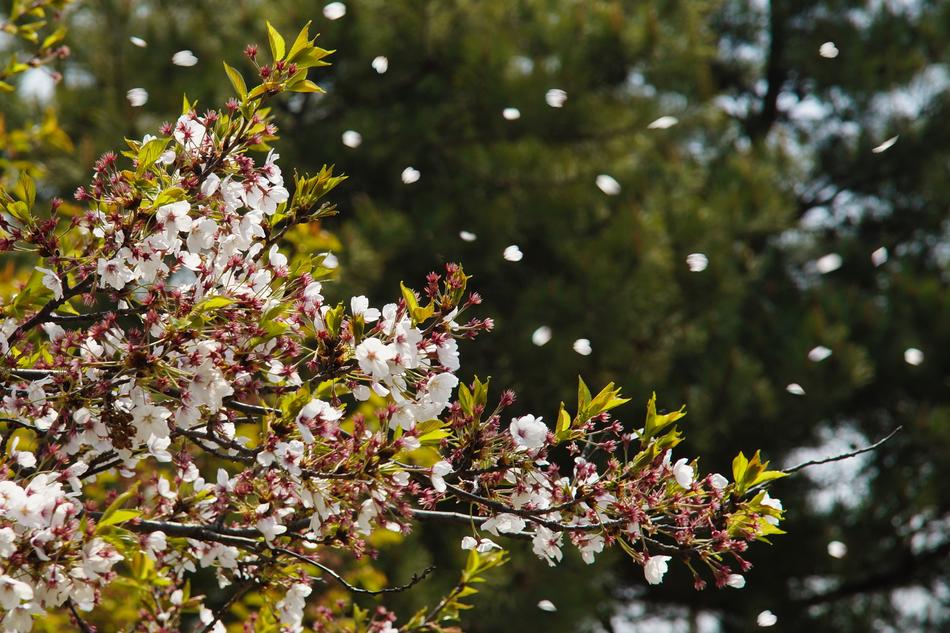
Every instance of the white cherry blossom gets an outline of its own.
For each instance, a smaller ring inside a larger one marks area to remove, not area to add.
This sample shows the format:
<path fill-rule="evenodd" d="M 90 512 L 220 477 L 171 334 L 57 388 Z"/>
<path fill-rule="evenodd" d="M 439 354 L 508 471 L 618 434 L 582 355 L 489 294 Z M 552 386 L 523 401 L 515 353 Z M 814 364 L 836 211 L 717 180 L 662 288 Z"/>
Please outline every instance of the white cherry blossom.
<path fill-rule="evenodd" d="M 664 555 L 654 555 L 649 557 L 644 565 L 644 575 L 647 582 L 652 585 L 657 585 L 662 583 L 663 577 L 668 570 L 668 562 L 672 557 Z"/>
<path fill-rule="evenodd" d="M 523 448 L 534 450 L 545 446 L 548 429 L 541 419 L 531 415 L 526 415 L 513 419 L 509 427 L 510 433 L 516 445 Z"/>

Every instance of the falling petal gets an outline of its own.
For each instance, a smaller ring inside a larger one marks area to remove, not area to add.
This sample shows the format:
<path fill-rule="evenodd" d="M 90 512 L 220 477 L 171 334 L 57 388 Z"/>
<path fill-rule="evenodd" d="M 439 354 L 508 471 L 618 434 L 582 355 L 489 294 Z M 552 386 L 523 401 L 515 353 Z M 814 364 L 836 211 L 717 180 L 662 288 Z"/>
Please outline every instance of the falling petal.
<path fill-rule="evenodd" d="M 127 91 L 127 99 L 132 107 L 140 107 L 146 104 L 149 96 L 147 91 L 142 88 L 134 88 Z"/>
<path fill-rule="evenodd" d="M 323 13 L 326 18 L 330 20 L 336 20 L 345 16 L 347 10 L 345 4 L 341 2 L 332 2 L 324 6 Z"/>
<path fill-rule="evenodd" d="M 371 64 L 373 69 L 379 74 L 383 74 L 387 72 L 388 68 L 388 58 L 385 56 L 378 56 L 373 59 Z"/>
<path fill-rule="evenodd" d="M 592 353 L 592 349 L 591 344 L 589 340 L 585 338 L 581 338 L 576 340 L 573 345 L 573 350 L 577 353 L 584 356 L 588 356 Z"/>
<path fill-rule="evenodd" d="M 874 153 L 881 153 L 887 150 L 896 144 L 899 137 L 899 134 L 888 139 L 882 143 L 871 150 Z"/>
<path fill-rule="evenodd" d="M 558 610 L 552 601 L 544 599 L 546 600 L 540 600 L 537 606 L 541 610 L 549 612 L 554 612 Z"/>
<path fill-rule="evenodd" d="M 184 67 L 191 67 L 198 63 L 198 59 L 191 50 L 181 50 L 174 54 L 172 58 L 173 64 Z"/>
<path fill-rule="evenodd" d="M 510 245 L 504 249 L 503 256 L 505 260 L 513 262 L 517 262 L 521 261 L 523 257 L 523 253 L 517 245 Z"/>
<path fill-rule="evenodd" d="M 533 333 L 531 339 L 533 344 L 540 347 L 548 343 L 552 337 L 552 331 L 550 327 L 546 326 L 539 326 Z"/>
<path fill-rule="evenodd" d="M 621 191 L 621 187 L 618 181 L 611 176 L 606 174 L 597 175 L 595 182 L 597 187 L 604 193 L 608 195 L 617 195 Z"/>
<path fill-rule="evenodd" d="M 521 115 L 520 110 L 516 108 L 512 107 L 508 107 L 503 110 L 502 114 L 503 118 L 510 121 L 519 119 Z"/>
<path fill-rule="evenodd" d="M 759 613 L 757 617 L 757 622 L 758 626 L 763 627 L 770 627 L 777 623 L 777 617 L 770 610 L 766 610 Z"/>
<path fill-rule="evenodd" d="M 904 355 L 905 362 L 913 366 L 918 366 L 924 361 L 924 353 L 919 349 L 911 347 L 905 350 Z"/>
<path fill-rule="evenodd" d="M 871 258 L 872 263 L 875 267 L 879 267 L 888 261 L 888 252 L 887 248 L 882 246 L 871 253 Z"/>
<path fill-rule="evenodd" d="M 547 91 L 545 95 L 545 100 L 548 106 L 555 108 L 562 108 L 567 99 L 567 94 L 565 90 L 555 88 Z"/>
<path fill-rule="evenodd" d="M 797 383 L 791 383 L 786 386 L 786 391 L 791 394 L 800 396 L 805 394 L 805 391 L 801 385 Z"/>
<path fill-rule="evenodd" d="M 647 125 L 648 129 L 667 129 L 674 126 L 679 122 L 677 118 L 672 116 L 663 116 L 651 122 L 648 126 Z"/>
<path fill-rule="evenodd" d="M 708 267 L 708 257 L 702 253 L 691 253 L 686 258 L 686 262 L 691 272 L 702 272 Z"/>
<path fill-rule="evenodd" d="M 815 262 L 815 266 L 818 272 L 822 274 L 826 274 L 834 271 L 840 268 L 843 262 L 842 257 L 834 252 L 821 257 Z"/>
<path fill-rule="evenodd" d="M 839 559 L 843 558 L 847 553 L 847 546 L 839 541 L 835 540 L 828 543 L 827 548 L 828 555 L 834 558 Z"/>
<path fill-rule="evenodd" d="M 132 44 L 138 47 L 143 48 L 147 47 L 147 41 L 137 36 L 131 36 L 129 39 Z"/>
<path fill-rule="evenodd" d="M 832 350 L 824 346 L 816 346 L 808 352 L 808 359 L 813 362 L 820 362 L 826 359 L 832 355 Z"/>
<path fill-rule="evenodd" d="M 402 181 L 406 184 L 412 184 L 418 181 L 421 176 L 421 172 L 410 166 L 402 170 L 401 177 Z"/>
<path fill-rule="evenodd" d="M 472 242 L 477 239 L 477 235 L 469 231 L 463 230 L 459 232 L 459 237 L 464 241 L 468 242 Z"/>
<path fill-rule="evenodd" d="M 838 57 L 839 51 L 834 42 L 829 41 L 822 44 L 819 49 L 819 55 L 824 58 L 832 59 Z"/>
<path fill-rule="evenodd" d="M 324 257 L 321 263 L 322 266 L 328 269 L 336 269 L 339 265 L 339 261 L 336 255 L 330 252 L 326 252 L 328 253 L 324 253 Z"/>
<path fill-rule="evenodd" d="M 362 137 L 359 132 L 352 130 L 345 130 L 342 136 L 342 141 L 345 146 L 351 148 L 355 148 L 361 145 L 362 141 Z"/>

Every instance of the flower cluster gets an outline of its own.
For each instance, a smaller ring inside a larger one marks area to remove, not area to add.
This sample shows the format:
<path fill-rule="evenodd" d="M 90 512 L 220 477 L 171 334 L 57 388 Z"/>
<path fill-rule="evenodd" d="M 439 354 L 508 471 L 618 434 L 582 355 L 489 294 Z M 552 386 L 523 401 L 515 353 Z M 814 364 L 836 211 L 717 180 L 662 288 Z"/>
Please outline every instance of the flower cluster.
<path fill-rule="evenodd" d="M 213 611 L 187 590 L 194 575 L 210 568 L 233 604 L 252 592 L 269 596 L 253 619 L 265 630 L 301 631 L 310 622 L 332 631 L 341 618 L 362 619 L 372 631 L 432 630 L 454 620 L 480 574 L 504 562 L 503 538 L 526 539 L 539 559 L 555 566 L 570 545 L 589 564 L 608 546 L 619 546 L 658 584 L 673 556 L 686 561 L 702 588 L 701 562 L 719 586 L 741 587 L 748 543 L 777 532 L 782 507 L 761 488 L 783 474 L 739 454 L 730 481 L 721 475 L 699 476 L 695 461 L 670 457 L 681 437 L 674 423 L 684 412 L 659 414 L 651 398 L 643 427 L 633 430 L 609 414 L 626 401 L 611 384 L 594 396 L 581 380 L 575 415 L 562 406 L 552 427 L 538 416 L 506 414 L 515 397 L 508 391 L 491 407 L 487 382 L 460 383 L 459 342 L 492 329 L 492 320 L 465 316 L 482 299 L 468 289 L 469 278 L 456 263 L 428 276 L 420 292 L 402 286 L 398 299 L 375 308 L 364 295 L 334 304 L 323 296 L 336 260 L 332 254 L 293 253 L 284 238 L 295 226 L 320 221 L 336 211 L 321 199 L 343 180 L 329 169 L 286 182 L 271 144 L 277 131 L 264 102 L 278 92 L 319 90 L 305 76 L 327 56 L 303 29 L 291 45 L 268 25 L 272 64 L 260 65 L 256 46 L 246 51 L 262 82 L 249 91 L 239 71 L 225 66 L 237 94 L 223 109 L 200 111 L 191 103 L 174 123 L 97 162 L 91 184 L 75 191 L 81 211 L 54 201 L 47 215 L 36 212 L 35 190 L 27 178 L 15 192 L 1 192 L 0 245 L 41 257 L 30 280 L 0 313 L 3 442 L 0 467 L 0 603 L 5 631 L 29 631 L 35 616 L 67 607 L 76 619 L 104 600 L 117 573 L 150 589 L 135 630 L 171 631 L 196 616 L 206 631 L 222 631 L 227 610 Z M 370 536 L 378 530 L 406 533 L 419 521 L 457 522 L 475 530 L 461 542 L 471 554 L 458 586 L 433 610 L 402 622 L 384 608 L 371 615 L 356 608 L 344 616 L 337 601 L 313 592 L 316 578 L 335 581 L 354 594 L 379 592 L 348 581 L 346 556 L 375 554 Z"/>
<path fill-rule="evenodd" d="M 123 558 L 108 542 L 87 532 L 79 519 L 82 509 L 77 500 L 83 488 L 79 478 L 88 467 L 84 462 L 54 473 L 41 473 L 13 480 L 3 478 L 0 482 L 0 557 L 3 562 L 3 573 L 0 577 L 0 605 L 5 613 L 1 623 L 5 631 L 30 630 L 33 615 L 62 606 L 68 599 L 78 610 L 89 611 L 94 607 L 98 591 L 115 577 L 112 567 Z M 11 448 L 11 463 L 4 463 L 4 471 L 21 472 L 35 463 L 32 453 Z"/>

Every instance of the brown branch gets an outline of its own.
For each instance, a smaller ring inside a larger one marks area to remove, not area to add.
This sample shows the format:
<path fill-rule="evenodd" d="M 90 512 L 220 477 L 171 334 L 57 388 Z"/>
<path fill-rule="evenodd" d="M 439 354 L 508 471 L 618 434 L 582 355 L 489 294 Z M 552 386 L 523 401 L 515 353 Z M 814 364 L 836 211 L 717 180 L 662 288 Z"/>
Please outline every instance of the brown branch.
<path fill-rule="evenodd" d="M 370 590 L 354 586 L 348 582 L 339 574 L 327 566 L 307 556 L 282 547 L 274 546 L 270 546 L 270 550 L 290 556 L 305 563 L 315 566 L 321 570 L 343 586 L 349 591 L 360 594 L 371 595 L 377 595 L 401 592 L 410 588 L 424 579 L 434 570 L 434 566 L 429 566 L 419 573 L 414 574 L 410 580 L 406 584 L 398 586 L 385 588 L 378 590 Z"/>
<path fill-rule="evenodd" d="M 762 100 L 760 110 L 748 120 L 746 125 L 747 133 L 753 142 L 760 140 L 766 136 L 779 117 L 778 99 L 788 75 L 788 70 L 785 66 L 784 53 L 786 45 L 786 21 L 787 17 L 782 2 L 769 2 L 769 45 L 765 73 L 765 79 L 767 83 L 767 91 Z"/>
<path fill-rule="evenodd" d="M 166 521 L 144 520 L 132 520 L 122 524 L 122 528 L 138 533 L 149 533 L 161 531 L 171 536 L 191 538 L 197 540 L 218 542 L 233 545 L 247 549 L 257 550 L 258 542 L 255 538 L 263 535 L 255 528 L 230 528 L 219 526 L 188 524 Z M 103 512 L 88 512 L 89 516 L 97 520 L 102 517 Z M 310 522 L 307 520 L 304 525 Z"/>
<path fill-rule="evenodd" d="M 19 326 L 14 331 L 8 338 L 8 346 L 12 350 L 13 344 L 22 336 L 36 326 L 48 320 L 53 311 L 68 301 L 73 297 L 80 294 L 93 284 L 93 275 L 89 275 L 72 287 L 65 287 L 61 298 L 48 301 L 36 314 Z"/>
<path fill-rule="evenodd" d="M 781 472 L 788 474 L 796 472 L 808 467 L 849 459 L 863 453 L 872 451 L 878 448 L 892 438 L 902 430 L 903 426 L 898 426 L 885 437 L 868 446 L 849 452 L 830 457 L 814 460 L 807 461 L 789 468 L 783 469 Z"/>
<path fill-rule="evenodd" d="M 452 484 L 446 483 L 447 487 L 457 496 L 461 497 L 500 512 L 516 515 L 553 530 L 561 532 L 586 532 L 597 531 L 607 528 L 625 524 L 626 520 L 616 519 L 595 524 L 577 525 L 571 525 L 548 519 L 542 518 L 538 515 L 550 513 L 551 509 L 532 511 L 513 508 L 502 503 L 464 490 Z"/>
<path fill-rule="evenodd" d="M 257 584 L 256 580 L 252 580 L 245 583 L 235 591 L 227 601 L 216 609 L 213 613 L 212 620 L 203 627 L 199 633 L 209 633 L 217 622 L 222 619 L 223 615 L 230 610 L 231 606 Z"/>
<path fill-rule="evenodd" d="M 67 604 L 72 615 L 75 619 L 82 633 L 96 633 L 96 629 L 85 621 L 79 614 L 71 598 L 67 598 Z"/>

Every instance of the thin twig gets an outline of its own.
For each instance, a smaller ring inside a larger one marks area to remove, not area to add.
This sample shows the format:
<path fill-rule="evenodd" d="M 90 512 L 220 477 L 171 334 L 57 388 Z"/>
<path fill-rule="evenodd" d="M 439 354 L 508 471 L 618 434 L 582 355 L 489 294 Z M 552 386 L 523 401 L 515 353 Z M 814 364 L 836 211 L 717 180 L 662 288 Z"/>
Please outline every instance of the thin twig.
<path fill-rule="evenodd" d="M 339 574 L 327 566 L 307 556 L 282 547 L 274 546 L 270 546 L 270 550 L 288 555 L 305 563 L 310 564 L 318 568 L 342 585 L 348 590 L 354 593 L 369 595 L 378 595 L 405 591 L 424 579 L 435 569 L 434 566 L 429 566 L 419 573 L 414 574 L 408 583 L 398 586 L 385 588 L 378 590 L 370 590 L 354 586 L 349 583 Z"/>
<path fill-rule="evenodd" d="M 71 598 L 67 598 L 67 603 L 72 614 L 83 633 L 95 633 L 96 629 L 85 622 L 78 612 Z"/>
<path fill-rule="evenodd" d="M 446 482 L 446 486 L 457 496 L 479 504 L 502 513 L 514 514 L 550 529 L 560 532 L 594 532 L 628 523 L 625 519 L 615 519 L 598 523 L 573 525 L 560 522 L 555 520 L 546 519 L 539 515 L 550 513 L 550 509 L 533 511 L 510 507 L 503 503 L 466 491 L 459 487 Z"/>
<path fill-rule="evenodd" d="M 16 328 L 8 338 L 9 347 L 12 351 L 13 344 L 37 325 L 46 321 L 53 311 L 71 299 L 71 298 L 84 292 L 92 285 L 94 280 L 92 275 L 88 275 L 74 286 L 63 288 L 62 295 L 59 299 L 51 300 L 47 303 L 36 313 L 26 321 Z"/>
<path fill-rule="evenodd" d="M 899 425 L 885 437 L 870 445 L 853 451 L 826 458 L 814 460 L 810 460 L 789 468 L 784 469 L 780 471 L 789 474 L 793 473 L 808 467 L 839 461 L 851 458 L 863 453 L 873 451 L 888 441 L 904 428 Z"/>
<path fill-rule="evenodd" d="M 212 620 L 203 627 L 199 633 L 209 633 L 217 622 L 222 619 L 222 616 L 229 611 L 232 605 L 258 583 L 254 579 L 243 584 L 238 590 L 233 593 L 229 599 L 215 610 L 212 616 Z"/>
<path fill-rule="evenodd" d="M 479 525 L 487 520 L 488 518 L 457 512 L 417 509 L 414 508 L 410 511 L 414 518 L 425 520 L 427 519 Z"/>

